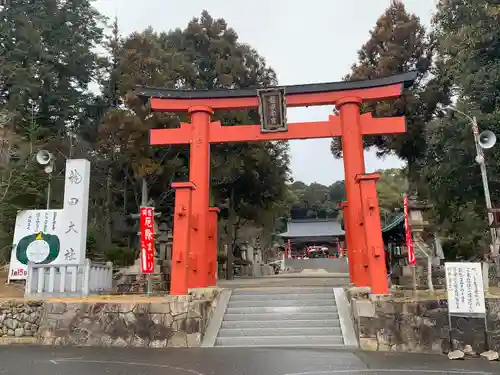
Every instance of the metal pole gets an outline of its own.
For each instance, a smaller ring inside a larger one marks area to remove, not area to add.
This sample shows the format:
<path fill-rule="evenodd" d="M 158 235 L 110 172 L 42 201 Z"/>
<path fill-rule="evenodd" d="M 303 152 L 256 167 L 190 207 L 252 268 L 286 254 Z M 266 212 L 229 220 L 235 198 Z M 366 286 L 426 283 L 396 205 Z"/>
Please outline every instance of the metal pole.
<path fill-rule="evenodd" d="M 488 222 L 490 226 L 492 225 L 494 218 L 493 218 L 491 198 L 490 193 L 484 154 L 478 140 L 478 127 L 477 122 L 475 117 L 473 117 L 472 120 L 474 141 L 476 149 L 476 161 L 480 167 L 481 174 L 485 200 L 488 216 Z M 494 258 L 498 256 L 498 249 L 496 245 L 496 232 L 495 228 L 490 228 L 490 232 L 492 244 L 491 254 Z"/>
<path fill-rule="evenodd" d="M 49 173 L 48 176 L 47 194 L 46 208 L 48 211 L 50 206 L 51 192 L 51 173 Z"/>
<path fill-rule="evenodd" d="M 452 321 L 451 314 L 449 311 L 449 304 L 448 306 L 448 315 L 449 333 L 449 337 L 450 351 L 451 353 L 454 349 L 453 345 L 452 332 Z M 449 301 L 447 302 L 449 303 Z"/>
<path fill-rule="evenodd" d="M 486 312 L 484 315 L 485 337 L 485 349 L 486 351 L 490 350 L 489 336 L 488 333 L 488 322 L 487 320 L 488 316 Z"/>
<path fill-rule="evenodd" d="M 472 126 L 474 142 L 476 150 L 476 162 L 479 164 L 481 173 L 484 194 L 488 217 L 488 222 L 490 227 L 494 220 L 493 213 L 491 212 L 492 206 L 487 175 L 487 173 L 483 151 L 479 143 L 478 136 L 479 132 L 476 117 L 472 117 L 454 107 L 450 106 L 446 108 L 462 115 L 469 120 Z M 490 228 L 490 232 L 492 245 L 491 250 L 491 254 L 498 268 L 498 257 L 499 253 L 497 245 L 497 232 L 495 228 Z"/>

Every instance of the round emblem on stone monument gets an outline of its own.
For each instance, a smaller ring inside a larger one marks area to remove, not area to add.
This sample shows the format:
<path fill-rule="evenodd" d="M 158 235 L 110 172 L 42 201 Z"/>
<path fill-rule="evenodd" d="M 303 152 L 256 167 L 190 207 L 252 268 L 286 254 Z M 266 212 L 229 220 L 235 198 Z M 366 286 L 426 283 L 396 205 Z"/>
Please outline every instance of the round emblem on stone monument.
<path fill-rule="evenodd" d="M 16 246 L 16 256 L 20 263 L 27 265 L 30 262 L 37 264 L 48 264 L 55 260 L 59 254 L 60 248 L 60 242 L 58 236 L 41 232 L 23 237 Z"/>

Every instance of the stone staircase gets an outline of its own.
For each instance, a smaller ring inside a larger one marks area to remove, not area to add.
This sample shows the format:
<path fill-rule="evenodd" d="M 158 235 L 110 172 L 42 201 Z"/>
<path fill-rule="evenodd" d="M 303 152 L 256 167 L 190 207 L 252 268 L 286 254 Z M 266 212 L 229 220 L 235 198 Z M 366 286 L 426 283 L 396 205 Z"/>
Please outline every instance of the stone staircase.
<path fill-rule="evenodd" d="M 333 288 L 323 287 L 307 287 L 285 288 L 274 288 L 236 289 L 232 292 L 214 346 L 255 347 L 320 347 L 344 347 L 344 341 Z"/>

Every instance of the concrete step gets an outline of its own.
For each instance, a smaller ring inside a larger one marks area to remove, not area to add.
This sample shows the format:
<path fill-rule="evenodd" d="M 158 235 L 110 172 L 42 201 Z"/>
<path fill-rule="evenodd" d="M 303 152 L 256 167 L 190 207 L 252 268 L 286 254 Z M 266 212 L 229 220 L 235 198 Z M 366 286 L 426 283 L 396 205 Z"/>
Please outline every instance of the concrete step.
<path fill-rule="evenodd" d="M 277 287 L 273 288 L 248 288 L 236 289 L 232 291 L 232 296 L 249 295 L 260 295 L 264 294 L 268 295 L 273 294 L 285 295 L 290 294 L 307 294 L 328 293 L 333 295 L 333 288 L 329 287 L 293 287 L 289 288 L 285 287 Z"/>
<path fill-rule="evenodd" d="M 331 308 L 335 308 L 335 301 L 333 296 L 327 298 L 321 299 L 307 299 L 303 300 L 299 299 L 286 299 L 288 300 L 280 299 L 275 300 L 269 299 L 265 299 L 258 301 L 234 301 L 231 299 L 228 305 L 229 308 L 246 307 L 290 307 L 313 306 L 328 306 Z"/>
<path fill-rule="evenodd" d="M 310 327 L 327 327 L 340 328 L 340 321 L 337 319 L 324 319 L 322 320 L 274 320 L 252 321 L 243 321 L 239 320 L 233 321 L 223 321 L 222 324 L 221 329 L 226 329 L 239 328 L 243 329 L 248 328 L 264 329 L 281 328 Z"/>
<path fill-rule="evenodd" d="M 327 299 L 334 300 L 334 295 L 330 292 L 328 293 L 311 293 L 299 294 L 295 293 L 275 294 L 236 294 L 231 296 L 231 301 L 247 301 L 280 300 L 291 300 L 289 299 L 298 300 L 314 300 Z"/>
<path fill-rule="evenodd" d="M 270 328 L 222 328 L 219 332 L 219 338 L 230 337 L 265 336 L 276 336 L 280 337 L 291 336 L 337 336 L 341 337 L 342 333 L 340 328 L 330 327 L 312 327 L 302 326 L 304 327 Z"/>
<path fill-rule="evenodd" d="M 228 304 L 214 346 L 255 347 L 338 347 L 344 346 L 342 333 L 333 288 L 320 286 L 318 287 L 291 287 L 245 288 L 233 290 Z"/>
<path fill-rule="evenodd" d="M 260 307 L 228 307 L 225 314 L 244 314 L 273 313 L 306 313 L 308 312 L 313 313 L 328 312 L 332 313 L 337 311 L 336 306 L 280 306 L 272 307 L 274 306 Z"/>
<path fill-rule="evenodd" d="M 334 336 L 287 336 L 283 337 L 269 336 L 260 336 L 258 337 L 223 337 L 225 338 L 218 337 L 216 340 L 216 346 L 251 347 L 321 347 L 319 346 L 328 347 L 340 347 L 344 346 L 342 337 Z"/>
<path fill-rule="evenodd" d="M 332 310 L 327 312 L 298 312 L 276 313 L 230 313 L 226 312 L 223 321 L 274 321 L 297 320 L 327 320 L 338 319 L 338 314 Z"/>

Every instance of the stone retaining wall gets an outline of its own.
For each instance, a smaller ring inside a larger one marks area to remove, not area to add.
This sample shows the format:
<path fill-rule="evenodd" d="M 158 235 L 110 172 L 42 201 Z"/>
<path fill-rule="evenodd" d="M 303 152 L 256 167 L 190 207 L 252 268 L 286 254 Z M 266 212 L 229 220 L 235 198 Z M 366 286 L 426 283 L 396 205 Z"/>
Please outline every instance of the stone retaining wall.
<path fill-rule="evenodd" d="M 13 341 L 18 342 L 24 338 L 29 338 L 29 341 L 36 341 L 32 339 L 38 335 L 39 327 L 44 311 L 43 303 L 39 301 L 20 302 L 8 301 L 0 305 L 0 342 L 4 342 Z"/>
<path fill-rule="evenodd" d="M 354 322 L 357 332 L 360 346 L 363 350 L 378 351 L 424 352 L 445 353 L 450 352 L 450 342 L 447 300 L 401 300 L 386 298 L 373 301 L 364 296 L 354 296 L 350 296 Z M 475 352 L 479 353 L 485 350 L 484 318 L 472 318 L 452 317 L 452 349 L 462 349 L 467 345 L 471 345 Z M 488 335 L 491 349 L 500 350 L 500 299 L 487 299 L 486 303 L 488 314 Z"/>
<path fill-rule="evenodd" d="M 206 289 L 187 296 L 167 296 L 158 301 L 146 303 L 113 301 L 85 302 L 18 301 L 0 302 L 0 344 L 25 343 L 49 345 L 156 347 L 195 347 L 200 346 L 208 320 L 215 306 L 218 289 Z"/>

